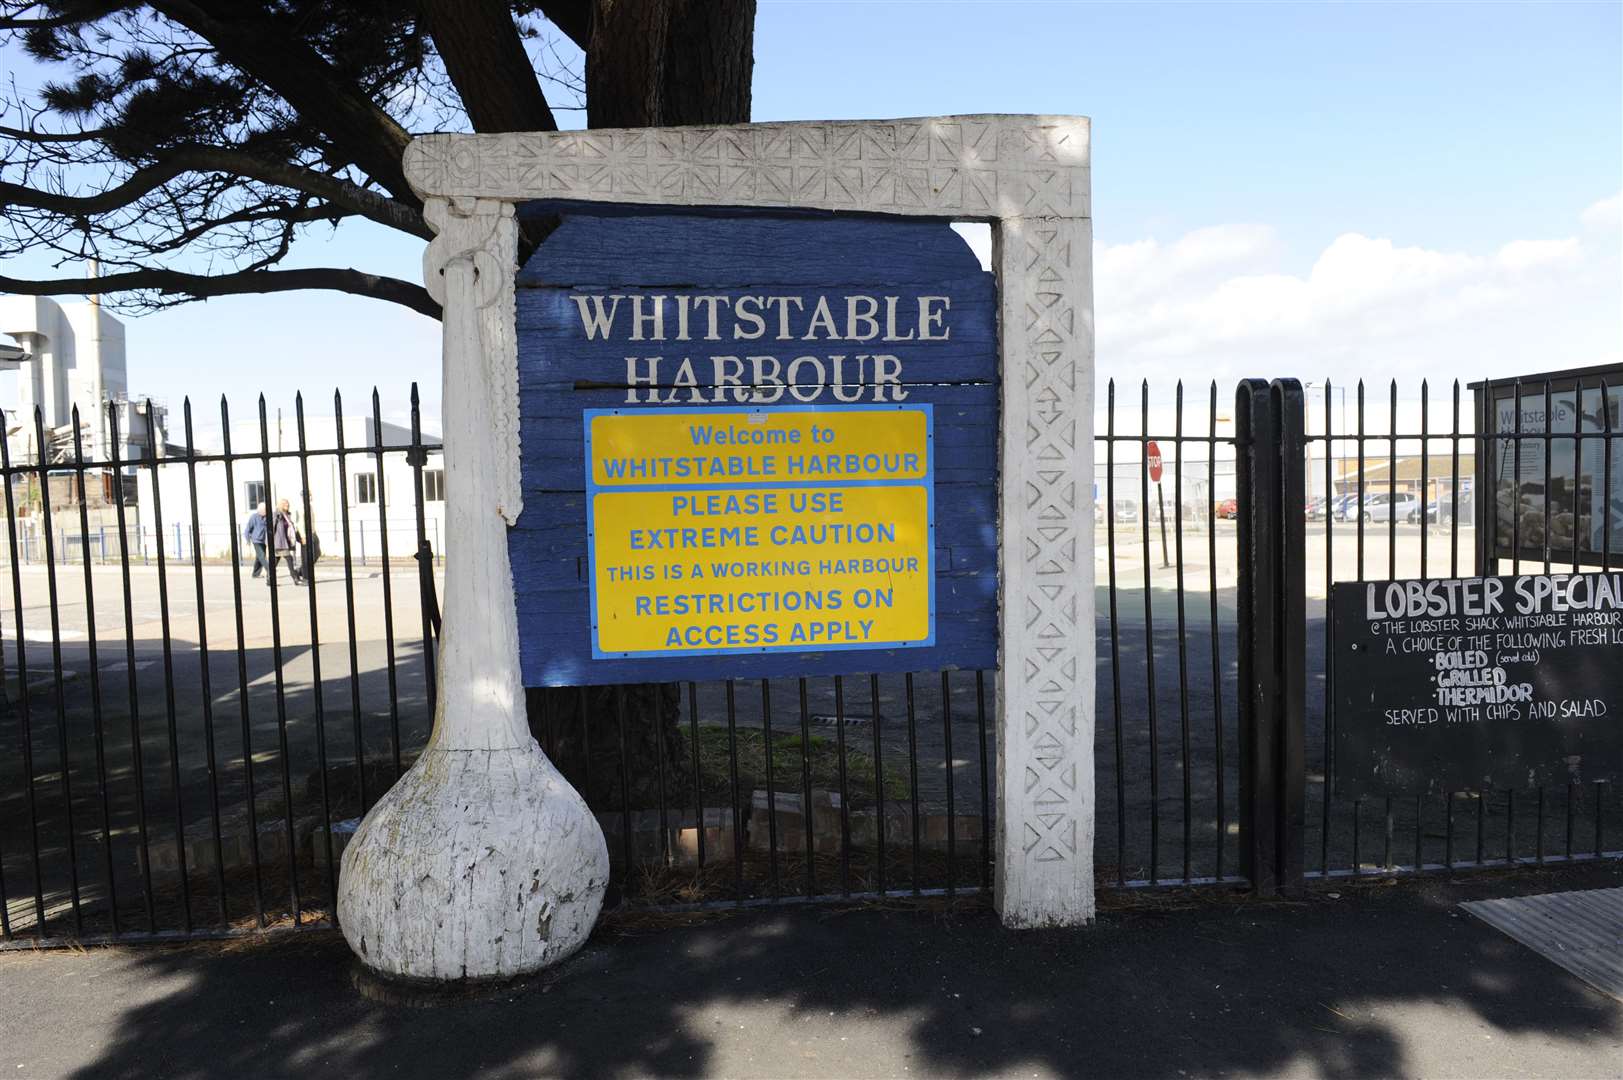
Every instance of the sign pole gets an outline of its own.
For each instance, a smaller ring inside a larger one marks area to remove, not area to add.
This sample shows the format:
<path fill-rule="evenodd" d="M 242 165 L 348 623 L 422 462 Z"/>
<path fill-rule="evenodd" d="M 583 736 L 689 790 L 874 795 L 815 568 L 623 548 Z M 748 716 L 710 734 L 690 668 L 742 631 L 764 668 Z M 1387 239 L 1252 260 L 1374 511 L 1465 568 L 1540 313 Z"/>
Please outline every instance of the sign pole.
<path fill-rule="evenodd" d="M 1163 559 L 1162 568 L 1169 568 L 1171 564 L 1169 560 L 1167 533 L 1164 508 L 1163 484 L 1158 480 L 1156 484 L 1161 543 Z"/>
<path fill-rule="evenodd" d="M 448 534 L 437 702 L 430 742 L 414 765 L 368 813 L 343 856 L 337 911 L 346 940 L 368 968 L 388 976 L 441 980 L 506 978 L 555 963 L 579 949 L 595 923 L 608 882 L 609 858 L 601 828 L 580 795 L 564 780 L 529 732 L 519 668 L 516 605 L 506 529 L 521 510 L 516 457 L 516 353 L 513 329 L 516 222 L 512 204 L 483 199 L 457 204 L 429 197 L 424 216 L 437 235 L 424 257 L 428 291 L 444 305 L 442 402 Z"/>

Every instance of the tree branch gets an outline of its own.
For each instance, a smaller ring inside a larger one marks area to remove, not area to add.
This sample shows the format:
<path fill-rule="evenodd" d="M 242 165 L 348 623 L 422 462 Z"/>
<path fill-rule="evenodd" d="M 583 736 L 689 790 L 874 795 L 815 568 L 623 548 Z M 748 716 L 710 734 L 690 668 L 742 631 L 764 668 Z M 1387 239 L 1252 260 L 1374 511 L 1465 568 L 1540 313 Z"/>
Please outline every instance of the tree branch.
<path fill-rule="evenodd" d="M 0 31 L 52 29 L 74 26 L 100 18 L 108 14 L 133 5 L 129 0 L 82 0 L 77 3 L 57 5 L 61 10 L 53 16 L 37 18 L 18 18 L 14 17 L 0 18 Z M 37 7 L 41 5 L 26 5 L 22 10 L 30 6 Z"/>
<path fill-rule="evenodd" d="M 279 22 L 243 13 L 236 0 L 150 0 L 153 9 L 213 44 L 220 58 L 271 89 L 297 111 L 303 119 L 333 139 L 344 155 L 399 200 L 415 207 L 418 201 L 404 177 L 401 158 L 410 139 L 408 131 L 353 83 L 342 78 L 312 46 L 287 34 Z"/>
<path fill-rule="evenodd" d="M 316 171 L 285 162 L 270 160 L 229 148 L 202 146 L 181 146 L 165 152 L 155 163 L 137 169 L 122 183 L 94 196 L 71 196 L 42 191 L 22 185 L 0 182 L 0 207 L 23 206 L 69 216 L 91 216 L 123 208 L 184 173 L 200 171 L 223 172 L 312 194 L 383 224 L 430 240 L 432 236 L 417 209 L 381 194 Z"/>
<path fill-rule="evenodd" d="M 308 206 L 266 208 L 263 204 L 205 221 L 165 241 L 157 243 L 139 242 L 135 245 L 153 254 L 168 253 L 176 251 L 216 230 L 235 225 L 252 225 L 273 222 L 295 225 L 338 221 L 357 216 L 354 212 L 323 203 Z"/>
<path fill-rule="evenodd" d="M 393 302 L 438 320 L 442 311 L 423 288 L 404 281 L 347 268 L 306 268 L 287 270 L 264 270 L 215 276 L 184 273 L 165 269 L 145 269 L 93 278 L 80 277 L 42 280 L 18 279 L 0 275 L 0 291 L 26 295 L 86 295 L 146 291 L 189 299 L 204 299 L 216 296 L 269 293 L 309 289 L 331 290 Z"/>
<path fill-rule="evenodd" d="M 557 125 L 510 13 L 510 5 L 492 0 L 419 0 L 419 9 L 443 63 L 475 131 L 485 133 L 534 130 L 556 131 Z"/>
<path fill-rule="evenodd" d="M 8 138 L 31 144 L 46 144 L 88 142 L 100 141 L 114 132 L 105 128 L 82 132 L 41 132 L 33 130 L 0 126 L 0 138 Z"/>

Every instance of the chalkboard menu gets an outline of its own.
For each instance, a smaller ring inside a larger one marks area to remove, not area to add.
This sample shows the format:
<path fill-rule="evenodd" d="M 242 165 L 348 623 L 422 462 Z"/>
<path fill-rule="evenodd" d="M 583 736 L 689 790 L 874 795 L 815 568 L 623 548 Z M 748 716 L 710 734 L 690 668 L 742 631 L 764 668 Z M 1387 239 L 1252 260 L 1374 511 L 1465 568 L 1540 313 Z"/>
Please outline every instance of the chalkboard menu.
<path fill-rule="evenodd" d="M 1332 595 L 1331 630 L 1334 779 L 1337 796 L 1410 795 L 1618 780 L 1623 774 L 1623 573 L 1611 572 L 1335 584 Z"/>

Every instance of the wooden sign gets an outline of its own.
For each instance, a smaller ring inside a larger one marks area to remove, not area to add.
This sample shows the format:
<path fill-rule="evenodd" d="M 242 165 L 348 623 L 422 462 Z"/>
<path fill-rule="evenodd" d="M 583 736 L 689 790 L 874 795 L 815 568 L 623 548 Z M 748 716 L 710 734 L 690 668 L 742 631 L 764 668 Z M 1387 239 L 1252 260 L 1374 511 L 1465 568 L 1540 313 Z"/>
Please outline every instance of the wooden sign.
<path fill-rule="evenodd" d="M 1336 794 L 1344 798 L 1532 787 L 1623 780 L 1623 572 L 1335 584 L 1332 599 L 1334 770 Z"/>
<path fill-rule="evenodd" d="M 803 216 L 658 214 L 569 213 L 520 274 L 517 300 L 525 514 L 510 532 L 524 679 L 527 685 L 587 685 L 615 682 L 990 667 L 996 664 L 997 355 L 994 284 L 962 239 L 944 223 Z"/>
<path fill-rule="evenodd" d="M 611 872 L 601 827 L 529 734 L 521 686 L 995 666 L 987 696 L 997 740 L 995 905 L 1009 927 L 1084 925 L 1094 917 L 1094 510 L 1082 493 L 1093 470 L 1093 334 L 1090 122 L 1079 116 L 986 116 L 421 136 L 407 146 L 402 165 L 434 238 L 424 256 L 424 286 L 444 308 L 444 407 L 448 540 L 435 728 L 417 764 L 370 810 L 345 855 L 336 904 L 346 939 L 369 968 L 410 979 L 513 978 L 566 958 L 587 938 Z M 985 273 L 945 221 L 990 225 L 996 277 Z M 522 216 L 547 214 L 562 224 L 520 267 Z"/>

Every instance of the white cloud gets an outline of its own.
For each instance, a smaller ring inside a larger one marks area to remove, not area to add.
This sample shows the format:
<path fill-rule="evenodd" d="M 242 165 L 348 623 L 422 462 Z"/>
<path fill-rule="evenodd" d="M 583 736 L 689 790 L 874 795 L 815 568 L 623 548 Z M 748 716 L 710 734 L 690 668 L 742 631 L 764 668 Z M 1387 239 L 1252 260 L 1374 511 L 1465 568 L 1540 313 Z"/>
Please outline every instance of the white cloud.
<path fill-rule="evenodd" d="M 1268 226 L 1240 224 L 1201 228 L 1188 233 L 1168 246 L 1151 239 L 1106 247 L 1099 251 L 1095 275 L 1121 282 L 1127 296 L 1136 297 L 1161 291 L 1177 283 L 1189 283 L 1208 278 L 1212 272 L 1233 273 L 1236 269 L 1255 264 L 1277 248 L 1274 230 Z"/>
<path fill-rule="evenodd" d="M 1275 231 L 1261 225 L 1227 225 L 1193 231 L 1169 243 L 1150 238 L 1096 249 L 1095 278 L 1100 376 L 1153 381 L 1265 376 L 1398 378 L 1417 385 L 1422 375 L 1436 381 L 1623 361 L 1623 274 L 1616 243 L 1570 238 L 1517 238 L 1500 241 L 1491 254 L 1437 250 L 1351 232 L 1338 236 L 1302 271 L 1291 271 Z M 1598 214 L 1593 206 L 1583 214 L 1586 224 Z"/>
<path fill-rule="evenodd" d="M 1576 237 L 1560 240 L 1518 240 L 1505 244 L 1499 251 L 1496 258 L 1500 265 L 1511 270 L 1526 270 L 1545 264 L 1575 259 L 1581 256 L 1580 243 Z"/>
<path fill-rule="evenodd" d="M 1595 229 L 1617 228 L 1623 224 L 1623 191 L 1610 197 L 1599 200 L 1587 208 L 1581 215 L 1581 221 L 1587 227 Z"/>

